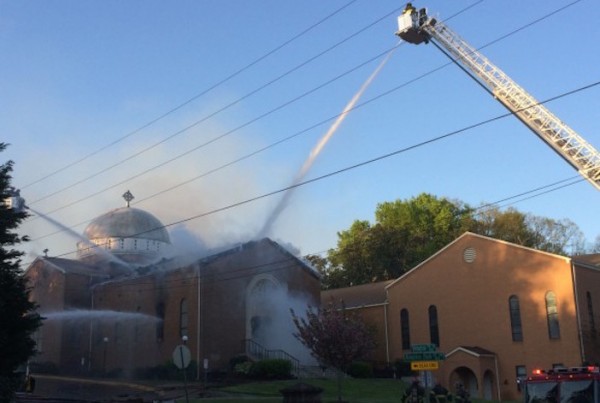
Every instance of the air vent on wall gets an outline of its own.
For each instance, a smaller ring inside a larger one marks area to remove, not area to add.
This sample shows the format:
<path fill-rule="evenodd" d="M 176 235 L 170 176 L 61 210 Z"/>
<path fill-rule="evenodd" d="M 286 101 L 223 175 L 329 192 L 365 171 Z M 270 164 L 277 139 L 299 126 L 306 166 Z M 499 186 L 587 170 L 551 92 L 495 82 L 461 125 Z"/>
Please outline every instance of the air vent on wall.
<path fill-rule="evenodd" d="M 469 247 L 464 250 L 463 255 L 464 261 L 468 263 L 472 263 L 475 260 L 476 256 L 476 251 L 473 247 Z"/>

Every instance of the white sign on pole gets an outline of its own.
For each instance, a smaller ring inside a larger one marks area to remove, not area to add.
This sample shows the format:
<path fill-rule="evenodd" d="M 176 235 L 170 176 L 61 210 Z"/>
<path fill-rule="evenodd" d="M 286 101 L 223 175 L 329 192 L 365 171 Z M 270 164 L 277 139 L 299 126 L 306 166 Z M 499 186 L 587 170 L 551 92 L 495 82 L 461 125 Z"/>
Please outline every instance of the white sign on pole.
<path fill-rule="evenodd" d="M 188 347 L 184 345 L 178 345 L 174 350 L 172 356 L 174 364 L 180 369 L 186 368 L 190 364 L 191 358 L 191 353 Z"/>

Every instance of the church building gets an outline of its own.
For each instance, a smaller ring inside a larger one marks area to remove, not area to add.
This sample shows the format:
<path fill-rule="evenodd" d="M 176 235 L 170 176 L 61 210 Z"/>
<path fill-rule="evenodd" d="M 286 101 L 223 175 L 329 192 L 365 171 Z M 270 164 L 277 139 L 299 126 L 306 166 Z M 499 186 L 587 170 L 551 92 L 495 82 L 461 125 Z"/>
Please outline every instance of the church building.
<path fill-rule="evenodd" d="M 346 308 L 358 311 L 364 320 L 377 328 L 379 346 L 374 358 L 380 362 L 412 361 L 416 345 L 432 347 L 441 359 L 423 359 L 427 367 L 423 367 L 430 377 L 429 382 L 437 381 L 452 391 L 460 381 L 474 398 L 493 400 L 520 400 L 519 381 L 535 369 L 547 369 L 600 363 L 600 336 L 596 323 L 600 323 L 600 254 L 570 257 L 556 255 L 467 232 L 396 280 L 322 292 L 322 303 L 331 299 L 344 301 Z"/>
<path fill-rule="evenodd" d="M 204 367 L 210 371 L 226 370 L 232 359 L 240 355 L 263 358 L 280 349 L 296 368 L 302 363 L 314 361 L 294 337 L 290 311 L 343 299 L 345 308 L 357 311 L 376 331 L 377 350 L 371 358 L 376 366 L 390 368 L 396 361 L 427 362 L 424 380 L 439 382 L 452 391 L 457 383 L 462 383 L 474 398 L 493 400 L 519 400 L 521 394 L 519 381 L 534 370 L 600 364 L 600 336 L 596 323 L 600 323 L 600 254 L 570 257 L 556 255 L 467 232 L 397 279 L 320 292 L 320 276 L 311 266 L 268 238 L 252 241 L 187 262 L 173 256 L 170 237 L 163 224 L 149 212 L 128 206 L 132 196 L 126 193 L 127 206 L 109 212 L 91 221 L 77 247 L 77 259 L 39 257 L 25 270 L 32 289 L 31 297 L 40 305 L 40 312 L 46 319 L 37 336 L 38 347 L 37 364 L 58 369 L 61 373 L 135 376 L 171 360 L 175 347 L 185 343 L 201 377 Z M 424 346 L 435 351 L 435 359 L 415 360 L 415 350 Z"/>
<path fill-rule="evenodd" d="M 171 360 L 174 349 L 181 344 L 186 344 L 198 369 L 198 375 L 205 370 L 226 370 L 231 359 L 239 355 L 269 356 L 269 351 L 282 350 L 297 366 L 307 352 L 293 336 L 290 308 L 299 311 L 318 304 L 320 295 L 320 276 L 311 266 L 268 238 L 247 242 L 214 254 L 183 263 L 170 252 L 172 247 L 169 235 L 163 224 L 149 212 L 128 206 L 132 196 L 129 192 L 125 194 L 127 206 L 113 210 L 91 221 L 83 233 L 85 239 L 77 245 L 77 259 L 39 257 L 25 270 L 32 289 L 31 298 L 40 305 L 39 311 L 46 320 L 37 335 L 38 353 L 34 360 L 38 365 L 58 369 L 61 373 L 135 376 Z"/>

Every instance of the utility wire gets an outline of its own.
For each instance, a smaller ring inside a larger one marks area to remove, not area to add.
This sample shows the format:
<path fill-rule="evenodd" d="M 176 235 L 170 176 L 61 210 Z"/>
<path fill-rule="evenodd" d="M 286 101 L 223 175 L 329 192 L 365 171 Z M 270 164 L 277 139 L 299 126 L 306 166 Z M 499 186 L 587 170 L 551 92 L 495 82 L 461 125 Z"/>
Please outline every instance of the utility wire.
<path fill-rule="evenodd" d="M 27 188 L 59 173 L 64 171 L 117 144 L 129 137 L 147 128 L 187 105 L 221 85 L 227 82 L 283 48 L 342 11 L 358 0 L 350 0 L 350 1 L 300 32 L 276 47 L 234 72 L 195 95 L 191 98 L 171 109 L 154 119 L 110 143 L 44 176 L 22 187 L 21 189 Z"/>
<path fill-rule="evenodd" d="M 246 99 L 256 94 L 272 85 L 329 52 L 340 46 L 383 20 L 393 14 L 398 12 L 401 8 L 396 8 L 347 37 L 322 51 L 260 86 L 209 114 L 189 125 L 179 130 L 167 137 L 115 163 L 93 174 L 64 187 L 53 192 L 39 199 L 30 202 L 32 205 L 64 191 L 94 178 L 101 174 L 119 166 L 126 162 L 131 160 L 180 135 L 236 105 Z M 186 153 L 180 154 L 176 159 L 191 152 L 204 147 L 226 136 L 225 134 L 202 144 Z"/>
<path fill-rule="evenodd" d="M 600 85 L 600 80 L 596 82 L 556 96 L 530 106 L 496 116 L 435 137 L 367 160 L 306 180 L 266 193 L 198 214 L 164 225 L 145 231 L 136 234 L 132 234 L 131 237 L 135 237 L 150 232 L 184 223 L 238 207 L 284 192 L 338 175 L 400 154 L 452 137 L 514 115 L 524 110 L 580 92 L 594 87 Z M 59 257 L 69 255 L 77 251 L 71 251 L 57 256 Z"/>
<path fill-rule="evenodd" d="M 184 152 L 170 159 L 112 185 L 68 204 L 62 206 L 47 213 L 50 214 L 72 206 L 125 183 L 131 180 L 136 179 L 154 170 L 164 166 L 237 131 L 281 109 L 318 90 L 380 57 L 401 45 L 396 45 L 347 71 L 294 98 L 259 116 L 206 142 Z M 136 204 L 141 202 L 150 198 L 174 189 L 239 162 L 284 142 L 310 130 L 326 123 L 340 116 L 340 113 L 313 125 L 284 139 L 209 171 L 172 187 L 135 202 Z M 453 63 L 447 63 L 441 66 L 390 90 L 380 96 L 386 95 L 423 78 Z M 448 20 L 457 16 L 483 1 L 479 1 L 463 9 L 451 16 Z M 352 108 L 347 113 L 353 110 L 362 107 L 380 97 L 375 97 Z M 354 35 L 373 25 L 390 14 L 389 14 L 370 24 L 356 33 Z M 522 27 L 512 32 L 501 37 L 505 38 L 525 28 Z M 544 19 L 543 17 L 525 26 L 530 26 Z M 170 138 L 183 132 L 179 131 L 168 138 Z M 80 225 L 86 222 L 83 222 L 75 225 Z M 184 132 L 190 127 L 183 129 Z M 492 44 L 499 40 L 494 40 Z M 60 193 L 59 191 L 52 194 Z"/>
<path fill-rule="evenodd" d="M 96 196 L 116 187 L 143 176 L 155 170 L 165 166 L 179 159 L 238 131 L 268 116 L 322 88 L 347 75 L 390 52 L 402 44 L 399 44 L 381 53 L 308 91 L 305 92 L 266 112 L 197 146 L 187 150 L 169 159 L 111 185 L 48 212 L 50 214 L 67 208 Z M 337 114 L 312 125 L 278 141 L 235 160 L 210 170 L 187 181 L 173 187 L 170 190 L 218 171 L 273 147 L 325 124 L 337 118 L 341 114 Z M 155 196 L 166 192 L 168 190 L 163 191 L 133 203 L 136 204 Z M 355 106 L 351 111 L 368 103 L 368 102 Z M 43 199 L 38 199 L 37 202 Z"/>
<path fill-rule="evenodd" d="M 215 276 L 200 275 L 200 281 L 206 285 L 212 285 L 220 282 L 235 280 L 246 277 L 249 271 L 260 270 L 260 273 L 271 273 L 292 268 L 297 266 L 297 261 L 310 265 L 306 260 L 310 255 L 321 255 L 328 252 L 325 250 L 306 254 L 297 257 L 292 255 L 288 258 L 279 259 L 266 262 L 239 267 L 229 270 L 225 273 L 215 273 Z M 490 203 L 485 204 L 471 209 L 474 215 L 479 215 L 492 208 L 497 207 L 500 203 L 529 194 L 530 196 L 517 202 L 546 194 L 583 181 L 585 180 L 577 176 L 565 179 Z M 112 283 L 112 287 L 117 287 L 122 288 L 132 286 L 142 292 L 156 289 L 157 287 L 154 280 L 146 282 L 140 282 L 139 279 L 145 277 L 151 278 L 151 274 L 145 274 L 136 277 L 136 283 L 134 284 L 128 282 Z M 202 258 L 195 259 L 194 265 L 197 264 L 203 267 L 209 267 L 212 263 L 232 250 L 231 249 Z M 171 279 L 164 279 L 159 288 L 165 288 L 170 290 L 189 286 L 185 283 L 186 279 L 176 278 Z M 532 195 L 531 194 L 539 191 L 544 189 L 544 192 Z M 181 267 L 191 267 L 193 264 L 188 264 Z M 148 286 L 147 290 L 143 288 L 139 286 Z M 174 285 L 168 285 L 171 283 L 181 283 Z M 168 268 L 165 273 L 170 271 Z M 178 268 L 170 270 L 177 270 Z"/>
<path fill-rule="evenodd" d="M 300 261 L 304 264 L 311 264 L 305 260 L 310 256 L 326 254 L 327 250 L 317 251 L 296 257 L 292 255 L 288 258 L 279 259 L 241 267 L 237 267 L 229 270 L 225 273 L 215 273 L 215 276 L 210 277 L 201 274 L 200 279 L 202 283 L 212 285 L 219 282 L 236 280 L 247 276 L 247 272 L 256 270 L 260 270 L 261 273 L 270 273 L 289 269 L 297 266 L 295 262 Z M 513 204 L 545 194 L 585 181 L 578 176 L 574 176 L 546 185 L 499 200 L 472 208 L 473 215 L 479 215 L 494 207 L 501 208 L 500 203 L 526 195 L 530 196 L 509 204 Z M 134 286 L 141 292 L 157 289 L 155 281 L 141 282 L 138 280 L 145 277 L 151 278 L 152 274 L 145 274 L 136 277 L 136 283 L 123 282 L 118 284 L 112 283 L 112 286 L 121 288 L 130 286 Z M 193 264 L 197 264 L 203 267 L 210 267 L 212 262 L 218 260 L 220 256 L 228 253 L 231 249 L 221 252 L 202 258 L 195 259 Z M 189 286 L 183 282 L 187 279 L 175 278 L 172 279 L 164 279 L 161 283 L 161 288 L 165 288 L 169 290 Z M 181 267 L 192 267 L 190 263 Z M 177 285 L 168 285 L 177 282 L 181 283 Z M 139 286 L 148 286 L 147 290 L 143 288 Z M 532 194 L 543 190 L 542 193 Z M 170 271 L 168 268 L 165 273 Z M 178 268 L 170 270 L 177 270 Z"/>
<path fill-rule="evenodd" d="M 340 114 L 331 117 L 269 145 L 221 166 L 210 170 L 193 178 L 147 197 L 138 201 L 137 203 L 147 200 L 218 171 L 282 143 L 327 123 L 337 118 Z M 247 122 L 225 133 L 210 141 L 211 142 L 224 136 L 228 135 L 285 106 L 304 96 L 321 88 L 343 76 L 388 53 L 392 49 L 389 49 L 336 77 L 262 115 Z M 117 183 L 78 200 L 53 210 L 46 214 L 50 214 L 68 207 L 88 199 L 143 175 L 167 164 L 197 149 L 197 147 L 178 156 Z M 377 96 L 357 105 L 348 111 L 347 113 L 364 106 L 378 99 L 388 95 L 402 88 L 420 80 L 454 63 L 452 60 L 411 80 L 405 82 Z M 540 22 L 562 10 L 581 1 L 577 0 L 568 5 L 553 11 L 484 45 L 478 49 L 482 49 L 496 43 L 529 27 Z M 448 19 L 453 18 L 484 0 L 481 0 L 454 14 Z M 62 232 L 61 230 L 36 238 L 41 239 Z M 73 225 L 78 226 L 84 224 L 90 220 Z"/>

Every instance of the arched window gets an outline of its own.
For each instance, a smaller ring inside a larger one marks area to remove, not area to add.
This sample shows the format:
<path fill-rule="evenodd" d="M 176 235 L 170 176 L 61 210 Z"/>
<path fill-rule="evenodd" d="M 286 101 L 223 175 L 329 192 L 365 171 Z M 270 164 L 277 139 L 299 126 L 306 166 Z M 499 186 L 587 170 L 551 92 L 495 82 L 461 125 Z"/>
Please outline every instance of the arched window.
<path fill-rule="evenodd" d="M 180 310 L 179 323 L 180 337 L 187 336 L 188 334 L 188 308 L 187 301 L 185 298 L 180 301 Z"/>
<path fill-rule="evenodd" d="M 410 337 L 409 318 L 409 313 L 407 309 L 402 309 L 400 313 L 401 327 L 402 350 L 409 350 L 411 347 Z"/>
<path fill-rule="evenodd" d="M 591 293 L 588 291 L 587 293 L 586 291 L 586 296 L 588 312 L 588 316 L 590 332 L 591 337 L 594 339 L 596 338 L 596 331 L 594 315 Z"/>
<path fill-rule="evenodd" d="M 428 309 L 429 322 L 430 342 L 438 347 L 440 346 L 439 335 L 438 317 L 437 313 L 437 309 L 435 305 L 431 305 Z"/>
<path fill-rule="evenodd" d="M 560 330 L 558 317 L 558 313 L 556 299 L 554 292 L 548 291 L 545 296 L 547 316 L 549 339 L 560 339 Z"/>
<path fill-rule="evenodd" d="M 523 341 L 522 323 L 521 321 L 520 306 L 518 297 L 514 295 L 509 297 L 509 308 L 511 328 L 513 341 Z"/>

